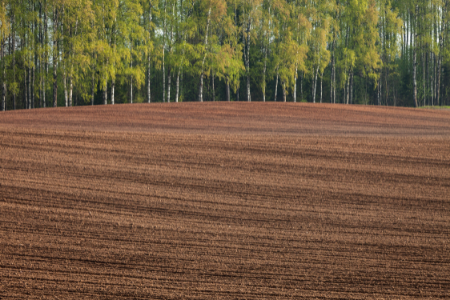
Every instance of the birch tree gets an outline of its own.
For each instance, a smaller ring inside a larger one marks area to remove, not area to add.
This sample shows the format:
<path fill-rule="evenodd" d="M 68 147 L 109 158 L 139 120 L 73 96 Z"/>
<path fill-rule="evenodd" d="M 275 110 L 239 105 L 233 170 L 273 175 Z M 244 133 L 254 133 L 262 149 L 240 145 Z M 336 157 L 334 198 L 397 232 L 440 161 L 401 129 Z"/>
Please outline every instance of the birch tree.
<path fill-rule="evenodd" d="M 246 70 L 246 91 L 247 101 L 251 102 L 251 89 L 250 56 L 250 49 L 253 42 L 256 37 L 257 32 L 255 24 L 256 22 L 257 24 L 261 15 L 261 8 L 262 0 L 249 0 L 247 1 L 242 1 L 241 6 L 241 22 L 242 38 L 244 46 L 243 51 L 244 63 Z"/>
<path fill-rule="evenodd" d="M 0 2 L 0 29 L 1 57 L 2 65 L 1 63 L 2 73 L 2 91 L 1 108 L 2 112 L 6 110 L 6 99 L 7 87 L 6 68 L 7 66 L 5 57 L 6 47 L 6 39 L 10 33 L 10 25 L 8 19 L 5 0 Z"/>

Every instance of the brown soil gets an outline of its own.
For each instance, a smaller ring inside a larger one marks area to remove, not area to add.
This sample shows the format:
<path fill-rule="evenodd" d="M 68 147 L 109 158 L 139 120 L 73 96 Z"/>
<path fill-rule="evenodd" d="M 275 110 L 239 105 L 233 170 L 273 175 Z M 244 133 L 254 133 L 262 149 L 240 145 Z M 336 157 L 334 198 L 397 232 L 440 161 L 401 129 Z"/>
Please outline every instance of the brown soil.
<path fill-rule="evenodd" d="M 357 106 L 261 103 L 184 103 L 48 109 L 0 113 L 0 299 L 302 299 L 425 299 L 448 298 L 450 292 L 450 111 L 423 110 Z"/>

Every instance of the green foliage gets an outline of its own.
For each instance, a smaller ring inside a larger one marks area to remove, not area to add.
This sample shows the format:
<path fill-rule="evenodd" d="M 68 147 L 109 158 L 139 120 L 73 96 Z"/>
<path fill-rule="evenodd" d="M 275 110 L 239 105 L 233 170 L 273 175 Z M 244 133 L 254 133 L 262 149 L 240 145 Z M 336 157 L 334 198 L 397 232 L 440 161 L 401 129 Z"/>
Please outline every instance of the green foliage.
<path fill-rule="evenodd" d="M 226 99 L 228 90 L 233 99 L 247 100 L 247 91 L 253 100 L 266 99 L 266 95 L 280 93 L 292 99 L 322 100 L 328 102 L 395 105 L 414 105 L 414 89 L 416 85 L 419 105 L 435 106 L 450 103 L 450 11 L 450 0 L 409 1 L 387 0 L 306 1 L 301 0 L 107 0 L 0 0 L 0 38 L 2 49 L 0 78 L 5 82 L 7 108 L 39 107 L 51 103 L 54 86 L 58 89 L 58 103 L 64 105 L 64 96 L 73 92 L 74 104 L 102 103 L 104 98 L 111 98 L 114 86 L 116 102 L 130 102 L 133 93 L 134 102 L 161 101 L 172 87 L 172 101 L 177 94 L 178 101 L 197 100 L 201 77 L 205 82 L 205 100 Z M 53 70 L 56 70 L 57 81 L 53 82 Z"/>

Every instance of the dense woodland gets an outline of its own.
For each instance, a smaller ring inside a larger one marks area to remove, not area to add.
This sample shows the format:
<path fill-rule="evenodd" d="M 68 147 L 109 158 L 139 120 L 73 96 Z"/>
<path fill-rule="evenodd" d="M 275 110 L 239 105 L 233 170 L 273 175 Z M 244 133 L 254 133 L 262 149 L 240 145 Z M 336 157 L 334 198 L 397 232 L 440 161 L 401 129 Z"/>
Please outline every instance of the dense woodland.
<path fill-rule="evenodd" d="M 173 0 L 0 0 L 0 27 L 1 54 L 0 73 L 2 94 L 0 102 L 2 110 L 45 107 L 143 102 L 218 101 L 299 101 L 356 104 L 417 106 L 450 104 L 449 0 Z"/>

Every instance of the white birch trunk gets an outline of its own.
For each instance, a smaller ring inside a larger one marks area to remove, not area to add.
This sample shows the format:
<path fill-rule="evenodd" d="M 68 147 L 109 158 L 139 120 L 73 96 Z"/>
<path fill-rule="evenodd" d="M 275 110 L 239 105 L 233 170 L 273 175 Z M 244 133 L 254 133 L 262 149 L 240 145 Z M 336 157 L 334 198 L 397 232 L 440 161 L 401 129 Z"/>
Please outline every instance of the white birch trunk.
<path fill-rule="evenodd" d="M 247 81 L 247 101 L 250 102 L 251 102 L 250 80 L 250 68 L 249 64 L 250 46 L 251 38 L 250 36 L 251 22 L 250 14 L 249 16 L 247 32 L 247 47 L 246 51 L 247 51 L 246 57 L 246 61 Z"/>
<path fill-rule="evenodd" d="M 68 107 L 68 99 L 67 80 L 66 60 L 64 46 L 65 46 L 64 42 L 64 38 L 60 39 L 61 55 L 60 57 L 62 62 L 63 68 L 63 85 L 65 101 L 65 107 Z M 61 15 L 61 33 L 64 34 L 64 21 L 63 23 L 64 17 L 64 6 L 63 4 Z"/>
<path fill-rule="evenodd" d="M 275 85 L 275 89 L 274 102 L 278 101 L 277 100 L 278 84 L 279 76 L 278 71 L 278 67 L 277 69 L 277 73 Z"/>
<path fill-rule="evenodd" d="M 442 36 L 440 38 L 440 43 L 439 48 L 440 46 L 440 51 L 438 56 L 437 69 L 437 74 L 436 93 L 436 105 L 440 106 L 440 97 L 441 83 L 441 79 L 442 61 L 443 41 L 443 33 Z M 442 18 L 444 18 L 444 14 L 441 15 L 443 15 Z M 444 20 L 442 20 L 442 23 L 444 23 Z M 444 26 L 446 25 L 441 25 Z"/>
<path fill-rule="evenodd" d="M 111 90 L 111 105 L 114 105 L 115 103 L 115 80 L 113 77 L 112 81 Z"/>
<path fill-rule="evenodd" d="M 57 93 L 58 89 L 57 78 L 57 64 L 58 66 L 57 60 L 58 62 L 57 55 L 57 42 L 58 42 L 56 37 L 57 35 L 58 21 L 58 12 L 56 8 L 55 7 L 54 14 L 54 22 L 53 27 L 54 25 L 54 31 L 53 52 L 53 107 L 57 107 Z"/>
<path fill-rule="evenodd" d="M 73 105 L 73 75 L 74 69 L 73 64 L 74 58 L 73 43 L 71 46 L 71 51 L 70 55 L 71 59 L 70 65 L 69 84 L 69 106 L 72 107 Z M 75 31 L 75 36 L 77 35 L 78 25 L 78 19 L 76 20 Z M 71 36 L 72 38 L 72 33 Z"/>
<path fill-rule="evenodd" d="M 63 66 L 63 81 L 64 91 L 65 103 L 65 107 L 68 107 L 68 95 L 67 84 L 66 69 L 65 65 L 65 61 L 64 59 Z"/>
<path fill-rule="evenodd" d="M 314 69 L 314 74 L 313 91 L 313 103 L 316 103 L 317 84 L 317 78 L 319 70 L 319 65 L 315 71 Z"/>
<path fill-rule="evenodd" d="M 24 108 L 27 109 L 28 109 L 28 94 L 27 81 L 27 77 L 28 69 L 26 66 L 24 69 L 25 76 L 24 77 Z"/>
<path fill-rule="evenodd" d="M 302 70 L 300 78 L 300 89 L 301 99 L 299 100 L 303 101 L 303 81 L 304 73 Z"/>
<path fill-rule="evenodd" d="M 0 110 L 5 111 L 6 109 L 6 91 L 7 86 L 6 77 L 6 63 L 4 60 L 5 42 L 6 41 L 2 40 L 1 49 L 1 55 L 3 66 L 3 74 L 2 93 L 2 109 Z"/>
<path fill-rule="evenodd" d="M 349 94 L 350 82 L 350 74 L 347 79 L 347 84 L 346 82 L 347 87 L 346 98 L 346 103 L 347 105 L 349 104 L 349 100 L 350 92 Z"/>
<path fill-rule="evenodd" d="M 69 99 L 68 97 L 69 101 L 69 107 L 72 107 L 73 105 L 73 79 L 71 75 L 69 78 Z"/>
<path fill-rule="evenodd" d="M 265 47 L 265 56 L 264 60 L 263 77 L 263 102 L 266 102 L 266 79 L 267 61 L 267 47 Z"/>
<path fill-rule="evenodd" d="M 334 57 L 334 41 L 332 45 L 331 60 L 331 64 L 330 81 L 330 103 L 333 103 L 333 79 Z"/>
<path fill-rule="evenodd" d="M 417 51 L 416 47 L 417 33 L 415 33 L 414 43 L 413 50 L 413 79 L 414 97 L 415 107 L 418 107 L 417 90 Z M 415 10 L 415 23 L 417 24 L 418 5 L 416 5 Z"/>
<path fill-rule="evenodd" d="M 323 99 L 323 73 L 320 78 L 321 83 L 320 84 L 320 103 L 322 103 Z"/>
<path fill-rule="evenodd" d="M 423 88 L 423 106 L 426 106 L 426 71 L 425 56 L 426 56 L 424 52 L 423 54 L 422 52 L 422 66 Z M 425 52 L 425 50 L 423 46 L 423 51 Z"/>
<path fill-rule="evenodd" d="M 217 101 L 215 99 L 215 86 L 214 73 L 211 69 L 212 88 L 213 98 L 213 102 Z"/>
<path fill-rule="evenodd" d="M 35 98 L 34 94 L 35 82 L 35 69 L 37 65 L 37 51 L 34 38 L 32 38 L 32 45 L 33 53 L 30 54 L 30 57 L 32 61 L 34 61 L 31 72 L 32 72 L 31 75 L 30 82 L 31 80 L 31 90 L 30 94 L 31 98 L 31 108 L 35 108 Z M 36 27 L 35 24 L 36 23 L 32 24 L 32 31 L 34 32 L 36 31 Z"/>
<path fill-rule="evenodd" d="M 204 70 L 204 66 L 206 58 L 206 54 L 208 43 L 208 38 L 210 22 L 211 8 L 210 6 L 208 13 L 206 30 L 205 37 L 205 54 L 203 58 L 202 65 L 201 73 L 200 77 L 199 94 L 199 102 L 203 102 L 203 84 Z"/>
<path fill-rule="evenodd" d="M 91 94 L 91 103 L 92 107 L 94 105 L 95 95 L 95 72 L 93 68 L 92 73 L 92 77 Z"/>
<path fill-rule="evenodd" d="M 148 67 L 147 90 L 147 102 L 150 103 L 151 103 L 151 57 L 149 52 L 148 57 Z"/>
<path fill-rule="evenodd" d="M 165 102 L 166 98 L 165 99 L 166 95 L 166 86 L 165 79 L 166 81 L 165 76 L 165 57 L 164 59 L 165 50 L 163 49 L 162 66 L 162 71 L 163 75 L 162 73 L 163 79 L 163 102 Z"/>
<path fill-rule="evenodd" d="M 336 104 L 336 58 L 335 56 L 333 63 L 333 103 Z"/>
<path fill-rule="evenodd" d="M 45 109 L 46 105 L 46 79 L 48 76 L 48 51 L 46 46 L 44 49 L 44 72 L 42 80 L 43 81 L 42 86 L 43 84 L 42 99 L 42 105 Z M 48 29 L 47 31 L 48 26 L 47 13 L 47 9 L 46 0 L 44 3 L 44 25 L 43 23 L 44 29 L 43 35 L 44 40 L 44 44 L 47 45 L 48 43 Z"/>
<path fill-rule="evenodd" d="M 354 104 L 353 93 L 353 75 L 354 77 L 353 69 L 351 70 L 350 81 L 350 104 Z"/>
<path fill-rule="evenodd" d="M 36 73 L 35 75 L 36 70 L 35 66 L 37 65 L 35 64 L 32 69 L 32 81 L 31 88 L 32 108 L 35 108 L 35 91 L 34 89 L 35 85 Z"/>
<path fill-rule="evenodd" d="M 147 82 L 147 102 L 150 103 L 151 103 L 151 54 L 149 50 L 148 57 L 148 72 L 147 77 L 148 75 Z M 149 34 L 151 34 L 151 30 L 152 14 L 152 10 L 150 6 L 149 13 L 149 30 L 148 28 Z"/>
<path fill-rule="evenodd" d="M 107 92 L 108 84 L 106 81 L 103 92 L 104 104 L 105 105 L 107 105 L 108 101 L 108 96 Z"/>
<path fill-rule="evenodd" d="M 33 105 L 32 98 L 32 68 L 29 68 L 28 77 L 29 77 L 28 84 L 28 101 L 29 101 L 28 105 L 28 109 L 31 109 Z"/>
<path fill-rule="evenodd" d="M 179 101 L 179 94 L 180 78 L 181 68 L 178 69 L 178 70 L 176 82 L 176 93 L 175 102 L 178 103 Z"/>
<path fill-rule="evenodd" d="M 166 33 L 166 3 L 164 3 L 164 12 L 163 31 L 163 43 L 162 62 L 162 68 L 163 86 L 163 102 L 165 102 L 166 98 L 165 99 L 166 95 L 165 72 L 165 53 L 166 41 L 165 37 Z"/>
<path fill-rule="evenodd" d="M 297 101 L 297 83 L 298 77 L 297 68 L 296 66 L 294 81 L 294 85 L 293 100 L 295 104 Z"/>
<path fill-rule="evenodd" d="M 436 65 L 435 61 L 436 61 L 434 54 L 435 53 L 430 52 L 430 61 L 431 61 L 433 76 L 432 74 L 430 81 L 431 79 L 430 89 L 431 87 L 431 105 L 434 106 L 435 100 L 435 87 L 436 69 Z"/>
<path fill-rule="evenodd" d="M 171 91 L 171 86 L 172 82 L 171 80 L 172 78 L 171 73 L 171 69 L 169 66 L 168 71 L 168 79 L 167 96 L 167 103 L 170 103 Z"/>
<path fill-rule="evenodd" d="M 201 102 L 203 102 L 203 83 L 204 85 L 203 80 L 203 71 L 200 75 L 199 93 L 199 97 L 198 101 Z"/>

